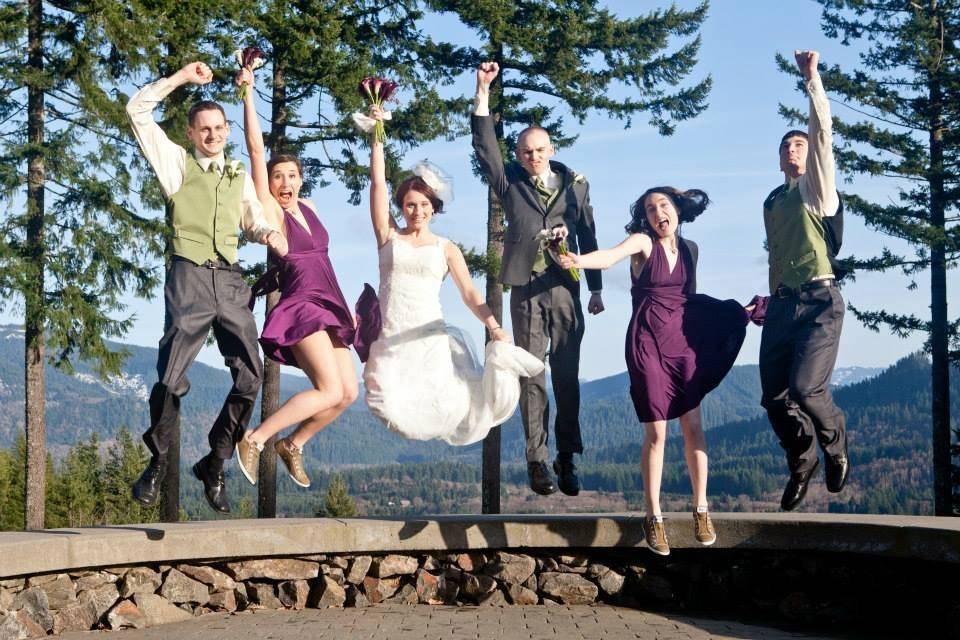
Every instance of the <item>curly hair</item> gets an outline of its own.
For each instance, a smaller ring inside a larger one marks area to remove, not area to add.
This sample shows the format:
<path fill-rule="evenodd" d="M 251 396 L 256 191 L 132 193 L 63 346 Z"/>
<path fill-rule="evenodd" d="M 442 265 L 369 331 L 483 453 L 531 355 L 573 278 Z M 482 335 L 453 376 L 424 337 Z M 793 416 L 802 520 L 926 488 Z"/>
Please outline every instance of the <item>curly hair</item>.
<path fill-rule="evenodd" d="M 667 196 L 675 207 L 678 217 L 678 223 L 691 222 L 699 216 L 706 208 L 710 202 L 707 193 L 699 189 L 692 189 L 684 191 L 668 186 L 661 186 L 648 189 L 630 206 L 631 220 L 625 227 L 626 233 L 646 233 L 655 239 L 658 235 L 648 222 L 645 210 L 645 201 L 650 195 L 657 193 Z"/>

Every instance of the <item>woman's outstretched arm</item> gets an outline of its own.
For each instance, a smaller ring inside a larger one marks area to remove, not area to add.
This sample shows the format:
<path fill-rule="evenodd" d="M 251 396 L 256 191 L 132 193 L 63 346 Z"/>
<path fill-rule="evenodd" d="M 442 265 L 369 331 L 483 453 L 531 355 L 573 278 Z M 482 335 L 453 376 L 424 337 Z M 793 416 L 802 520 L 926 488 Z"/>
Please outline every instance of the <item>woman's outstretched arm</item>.
<path fill-rule="evenodd" d="M 560 266 L 566 269 L 573 268 L 596 269 L 606 269 L 627 257 L 638 253 L 643 255 L 644 259 L 648 258 L 652 250 L 652 240 L 648 235 L 640 233 L 633 233 L 616 246 L 608 249 L 601 249 L 587 254 L 581 255 L 570 253 L 558 257 Z"/>

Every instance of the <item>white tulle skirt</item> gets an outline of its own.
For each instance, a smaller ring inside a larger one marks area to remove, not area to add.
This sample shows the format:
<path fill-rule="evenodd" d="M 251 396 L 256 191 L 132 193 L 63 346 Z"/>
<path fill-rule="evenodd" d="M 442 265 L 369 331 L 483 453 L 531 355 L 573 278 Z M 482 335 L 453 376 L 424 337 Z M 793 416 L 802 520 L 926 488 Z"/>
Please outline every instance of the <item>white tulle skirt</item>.
<path fill-rule="evenodd" d="M 504 422 L 513 414 L 519 401 L 519 378 L 537 375 L 544 369 L 544 363 L 525 350 L 508 343 L 492 341 L 486 345 L 484 363 L 479 362 L 468 335 L 457 328 L 439 321 L 391 335 L 382 335 L 371 347 L 363 375 L 367 406 L 388 428 L 408 438 L 417 440 L 440 439 L 452 445 L 468 445 L 482 440 L 491 428 Z"/>

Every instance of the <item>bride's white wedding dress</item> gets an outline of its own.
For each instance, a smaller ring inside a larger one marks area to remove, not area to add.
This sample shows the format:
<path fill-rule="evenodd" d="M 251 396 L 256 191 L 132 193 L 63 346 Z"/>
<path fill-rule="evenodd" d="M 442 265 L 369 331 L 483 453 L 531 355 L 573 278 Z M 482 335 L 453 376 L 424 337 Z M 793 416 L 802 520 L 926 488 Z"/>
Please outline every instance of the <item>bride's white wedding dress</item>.
<path fill-rule="evenodd" d="M 409 244 L 394 231 L 379 251 L 380 286 L 379 299 L 383 326 L 379 337 L 371 346 L 363 375 L 368 408 L 392 430 L 408 438 L 422 440 L 438 438 L 455 445 L 467 445 L 483 439 L 492 427 L 500 424 L 512 415 L 519 401 L 519 376 L 535 376 L 544 369 L 544 363 L 523 349 L 508 343 L 491 341 L 485 349 L 485 363 L 481 367 L 464 333 L 445 324 L 439 298 L 440 288 L 447 273 L 444 238 L 438 238 L 436 243 L 420 246 Z"/>

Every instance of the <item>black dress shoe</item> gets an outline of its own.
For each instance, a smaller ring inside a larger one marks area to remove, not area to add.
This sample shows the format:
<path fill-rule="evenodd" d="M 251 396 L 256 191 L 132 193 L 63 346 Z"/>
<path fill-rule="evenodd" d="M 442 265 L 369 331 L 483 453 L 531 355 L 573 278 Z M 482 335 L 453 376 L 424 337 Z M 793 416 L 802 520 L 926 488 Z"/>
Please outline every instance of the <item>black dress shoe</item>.
<path fill-rule="evenodd" d="M 545 462 L 528 462 L 528 478 L 531 489 L 536 493 L 542 495 L 549 495 L 557 491 Z"/>
<path fill-rule="evenodd" d="M 159 496 L 160 488 L 166 473 L 166 464 L 154 458 L 149 464 L 135 483 L 133 483 L 131 492 L 134 500 L 147 507 L 151 507 L 155 505 Z"/>
<path fill-rule="evenodd" d="M 849 472 L 849 462 L 846 449 L 845 445 L 843 453 L 836 455 L 825 455 L 825 474 L 826 486 L 829 492 L 836 493 L 840 492 L 845 485 Z"/>
<path fill-rule="evenodd" d="M 808 471 L 792 473 L 784 491 L 781 501 L 781 508 L 789 512 L 798 506 L 805 496 L 810 479 L 819 466 L 819 460 L 815 460 L 813 465 Z"/>
<path fill-rule="evenodd" d="M 568 496 L 578 496 L 580 489 L 580 484 L 578 476 L 576 472 L 576 466 L 572 461 L 565 461 L 558 458 L 553 463 L 553 469 L 557 476 L 557 483 L 561 491 Z"/>
<path fill-rule="evenodd" d="M 212 471 L 209 467 L 208 457 L 204 457 L 194 465 L 192 469 L 194 474 L 204 485 L 204 494 L 207 501 L 211 508 L 220 513 L 230 513 L 230 508 L 226 496 L 224 474 L 222 468 L 217 471 Z"/>

